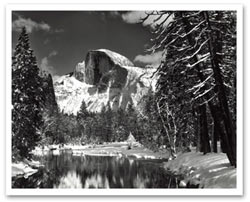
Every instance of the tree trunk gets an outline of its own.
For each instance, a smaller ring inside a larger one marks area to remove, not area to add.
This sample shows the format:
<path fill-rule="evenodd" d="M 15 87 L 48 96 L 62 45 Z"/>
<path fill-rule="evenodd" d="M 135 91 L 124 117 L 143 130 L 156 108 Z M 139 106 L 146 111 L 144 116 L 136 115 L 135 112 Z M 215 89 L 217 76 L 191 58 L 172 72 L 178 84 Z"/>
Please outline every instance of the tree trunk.
<path fill-rule="evenodd" d="M 218 97 L 220 106 L 222 110 L 222 114 L 224 126 L 226 131 L 226 135 L 225 139 L 227 147 L 227 155 L 231 164 L 232 165 L 236 167 L 236 135 L 233 124 L 229 108 L 225 91 L 222 77 L 221 72 L 219 65 L 219 60 L 217 56 L 215 51 L 216 51 L 214 43 L 216 42 L 213 40 L 212 31 L 213 31 L 210 24 L 208 12 L 204 11 L 205 12 L 202 12 L 205 19 L 206 20 L 208 29 L 210 32 L 207 33 L 209 39 L 210 39 L 208 44 L 211 57 L 211 63 L 217 88 L 218 88 Z"/>
<path fill-rule="evenodd" d="M 158 102 L 156 103 L 157 107 L 158 113 L 162 123 L 164 129 L 168 140 L 170 145 L 170 153 L 173 159 L 175 159 L 177 155 L 176 150 L 175 141 L 176 137 L 173 137 L 171 138 L 169 133 L 170 129 L 169 130 L 165 124 L 165 122 L 166 122 L 170 121 L 168 120 L 165 121 L 161 113 L 161 111 L 159 103 Z M 173 135 L 176 136 L 176 134 Z"/>
<path fill-rule="evenodd" d="M 210 109 L 214 122 L 214 128 L 212 136 L 214 137 L 212 137 L 213 143 L 213 152 L 217 153 L 218 152 L 217 147 L 217 142 L 219 139 L 219 137 L 223 136 L 223 127 L 222 127 L 220 122 L 221 119 L 218 113 L 220 112 L 220 109 L 216 106 L 210 103 L 210 106 L 209 104 Z"/>
<path fill-rule="evenodd" d="M 217 148 L 218 134 L 217 127 L 218 129 L 217 123 L 214 123 L 213 128 L 212 138 L 213 144 L 213 152 L 216 153 L 218 152 Z"/>
<path fill-rule="evenodd" d="M 199 107 L 200 111 L 200 134 L 201 152 L 203 152 L 205 154 L 211 152 L 211 149 L 209 139 L 208 129 L 207 122 L 206 105 L 203 105 Z"/>
<path fill-rule="evenodd" d="M 220 110 L 221 109 L 217 107 L 211 102 L 212 101 L 208 102 L 209 109 L 211 113 L 213 119 L 214 125 L 214 132 L 218 133 L 215 135 L 217 136 L 223 136 L 223 128 L 221 125 L 220 117 L 217 115 L 218 111 L 216 109 Z M 203 82 L 205 79 L 201 71 L 202 67 L 201 68 L 201 64 L 197 64 L 195 67 L 197 71 L 197 75 L 201 82 Z M 185 27 L 185 32 L 188 33 L 192 28 L 192 27 L 187 18 L 182 18 L 183 23 Z M 190 33 L 187 37 L 188 40 L 190 45 L 192 45 L 195 43 L 194 38 L 195 37 L 192 37 Z M 213 95 L 209 92 L 204 95 L 204 96 L 206 100 L 209 100 L 212 96 Z M 197 63 L 198 61 L 198 60 L 197 56 L 194 56 L 193 59 L 194 63 Z M 204 89 L 208 88 L 207 87 L 207 84 L 205 84 Z M 182 16 L 182 13 L 181 14 Z M 215 138 L 216 140 L 216 137 Z"/>
<path fill-rule="evenodd" d="M 196 109 L 198 108 L 193 107 L 194 124 L 194 133 L 195 131 L 194 137 L 196 138 L 195 141 L 196 150 L 197 152 L 201 151 L 200 136 L 200 125 L 199 110 Z"/>

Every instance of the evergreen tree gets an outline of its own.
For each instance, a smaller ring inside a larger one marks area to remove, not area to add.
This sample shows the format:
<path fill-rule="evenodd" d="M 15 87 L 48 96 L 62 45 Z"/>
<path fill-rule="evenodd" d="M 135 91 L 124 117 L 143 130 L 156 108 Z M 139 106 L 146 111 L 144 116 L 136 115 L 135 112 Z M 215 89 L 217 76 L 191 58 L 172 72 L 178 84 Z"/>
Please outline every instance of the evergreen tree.
<path fill-rule="evenodd" d="M 126 126 L 128 134 L 132 133 L 132 134 L 135 138 L 137 141 L 141 142 L 142 134 L 139 129 L 138 126 L 138 114 L 134 107 L 132 103 L 129 103 L 126 110 L 126 118 L 127 126 Z"/>
<path fill-rule="evenodd" d="M 157 85 L 157 94 L 159 106 L 159 113 L 166 124 L 166 132 L 173 140 L 171 144 L 173 148 L 183 134 L 186 134 L 186 140 L 196 131 L 198 126 L 199 132 L 194 133 L 199 134 L 201 152 L 207 153 L 211 151 L 209 139 L 213 135 L 213 151 L 217 151 L 217 143 L 218 135 L 225 145 L 227 155 L 231 164 L 236 166 L 236 137 L 235 124 L 236 116 L 235 112 L 236 94 L 236 39 L 236 15 L 235 11 L 179 11 L 171 12 L 167 11 L 148 13 L 146 19 L 151 15 L 160 15 L 155 21 L 156 25 L 154 43 L 151 51 L 163 50 L 165 53 L 164 58 L 158 69 L 159 79 Z M 211 115 L 214 127 L 213 133 L 208 127 L 209 119 L 209 115 Z M 166 27 L 163 22 L 170 18 L 172 18 Z M 175 128 L 178 130 L 171 130 Z M 198 124 L 194 123 L 198 121 Z"/>
<path fill-rule="evenodd" d="M 169 140 L 165 137 L 164 130 L 159 114 L 157 110 L 157 106 L 156 97 L 152 89 L 149 89 L 149 90 L 148 94 L 143 97 L 144 107 L 144 111 L 138 117 L 138 132 L 140 135 L 140 143 L 141 143 L 145 146 L 155 151 L 158 151 L 161 146 L 170 145 L 170 144 Z"/>
<path fill-rule="evenodd" d="M 59 113 L 59 109 L 57 104 L 56 101 L 54 89 L 53 84 L 52 76 L 48 73 L 44 71 L 40 71 L 40 76 L 42 80 L 42 87 L 43 91 L 42 95 L 44 100 L 42 108 L 42 113 L 43 121 L 44 123 L 41 131 L 42 139 L 42 140 L 38 143 L 43 145 L 46 144 L 52 144 L 53 142 L 53 135 L 55 135 L 55 125 L 57 124 L 56 120 Z"/>
<path fill-rule="evenodd" d="M 85 119 L 89 116 L 89 112 L 87 111 L 87 107 L 85 102 L 83 99 L 80 109 L 77 114 L 77 120 L 80 121 L 81 121 Z"/>
<path fill-rule="evenodd" d="M 116 112 L 113 118 L 112 129 L 113 129 L 114 139 L 116 141 L 122 141 L 126 140 L 127 136 L 128 136 L 128 132 L 126 130 L 127 121 L 125 117 L 125 111 L 123 109 L 119 108 Z"/>
<path fill-rule="evenodd" d="M 18 156 L 22 158 L 31 156 L 28 154 L 36 145 L 40 138 L 40 128 L 42 124 L 41 107 L 41 103 L 43 103 L 41 82 L 41 78 L 39 76 L 39 69 L 37 65 L 36 59 L 30 47 L 29 38 L 26 32 L 26 28 L 23 28 L 17 43 L 12 60 L 12 153 L 12 157 L 15 158 Z"/>
<path fill-rule="evenodd" d="M 83 100 L 79 111 L 78 112 L 76 118 L 78 125 L 78 132 L 81 137 L 81 142 L 86 142 L 83 140 L 85 140 L 87 136 L 86 132 L 88 131 L 88 127 L 89 119 L 88 119 L 90 115 L 88 111 L 87 112 L 87 107 L 85 101 Z"/>
<path fill-rule="evenodd" d="M 108 102 L 105 113 L 105 119 L 103 120 L 105 125 L 104 124 L 105 132 L 105 137 L 106 135 L 105 140 L 107 142 L 111 142 L 112 140 L 113 135 L 112 134 L 112 124 L 113 118 L 112 120 L 113 115 L 111 107 L 109 102 Z"/>

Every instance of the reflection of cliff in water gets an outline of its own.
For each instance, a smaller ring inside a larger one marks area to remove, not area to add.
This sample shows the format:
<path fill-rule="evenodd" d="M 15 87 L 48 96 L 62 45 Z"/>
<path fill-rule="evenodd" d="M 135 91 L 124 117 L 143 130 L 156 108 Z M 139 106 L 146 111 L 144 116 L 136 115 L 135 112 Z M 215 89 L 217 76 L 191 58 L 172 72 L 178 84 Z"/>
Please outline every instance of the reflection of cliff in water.
<path fill-rule="evenodd" d="M 61 154 L 63 155 L 55 156 L 50 155 L 39 159 L 45 164 L 45 168 L 27 179 L 21 178 L 17 179 L 13 179 L 13 187 L 19 188 L 24 187 L 30 188 L 34 187 L 45 188 L 168 188 L 166 187 L 176 188 L 176 179 L 168 175 L 161 166 L 162 164 L 156 161 L 150 160 L 135 160 L 126 158 L 91 156 L 73 156 L 70 154 Z"/>

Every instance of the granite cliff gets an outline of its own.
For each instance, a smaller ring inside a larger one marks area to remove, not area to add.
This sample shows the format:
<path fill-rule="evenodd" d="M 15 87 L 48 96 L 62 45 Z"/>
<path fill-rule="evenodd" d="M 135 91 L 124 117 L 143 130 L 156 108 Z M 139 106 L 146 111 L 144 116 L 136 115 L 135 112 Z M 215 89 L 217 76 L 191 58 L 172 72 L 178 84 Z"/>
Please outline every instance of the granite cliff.
<path fill-rule="evenodd" d="M 137 67 L 127 58 L 117 53 L 104 49 L 90 50 L 86 56 L 85 61 L 77 64 L 73 73 L 62 76 L 54 82 L 56 99 L 60 110 L 69 114 L 77 114 L 83 100 L 86 104 L 88 110 L 94 112 L 99 112 L 109 103 L 112 109 L 116 110 L 119 108 L 126 109 L 129 103 L 133 104 L 135 107 L 139 108 L 140 102 L 142 97 L 147 94 L 148 90 L 152 87 L 154 90 L 155 83 L 155 79 L 150 77 L 153 75 L 154 69 L 148 69 Z"/>

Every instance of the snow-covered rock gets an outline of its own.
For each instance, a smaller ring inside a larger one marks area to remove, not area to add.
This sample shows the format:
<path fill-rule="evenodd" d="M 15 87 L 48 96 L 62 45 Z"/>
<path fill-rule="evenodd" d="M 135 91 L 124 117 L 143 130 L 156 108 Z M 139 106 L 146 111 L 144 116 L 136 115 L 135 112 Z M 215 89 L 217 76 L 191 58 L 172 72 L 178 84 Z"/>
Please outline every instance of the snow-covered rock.
<path fill-rule="evenodd" d="M 131 131 L 128 137 L 127 142 L 132 143 L 136 142 L 136 140 L 132 134 Z"/>
<path fill-rule="evenodd" d="M 128 137 L 127 142 L 127 143 L 130 149 L 133 147 L 142 147 L 142 145 L 138 142 L 136 140 L 132 134 L 131 131 Z"/>
<path fill-rule="evenodd" d="M 82 62 L 77 64 L 77 66 L 75 68 L 74 73 L 74 77 L 78 80 L 82 82 L 84 82 L 85 74 L 85 63 L 84 61 Z"/>
<path fill-rule="evenodd" d="M 156 83 L 156 79 L 151 77 L 155 70 L 153 69 L 147 69 L 138 67 L 134 67 L 132 62 L 124 56 L 106 49 L 95 50 L 89 51 L 84 62 L 78 64 L 74 72 L 60 77 L 54 83 L 55 92 L 57 103 L 62 112 L 76 115 L 80 108 L 83 100 L 85 102 L 88 110 L 94 112 L 100 112 L 103 108 L 109 104 L 113 110 L 117 110 L 119 108 L 126 109 L 129 103 L 133 104 L 138 110 L 141 99 L 147 93 L 150 88 L 154 89 Z"/>
<path fill-rule="evenodd" d="M 32 175 L 36 173 L 40 167 L 44 167 L 43 166 L 40 162 L 32 160 L 30 161 L 26 159 L 23 159 L 25 160 L 19 162 L 13 163 L 12 164 L 12 177 L 21 176 L 25 178 L 27 178 Z"/>

